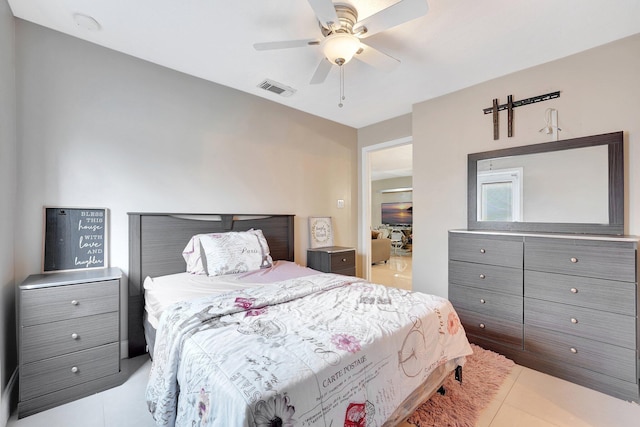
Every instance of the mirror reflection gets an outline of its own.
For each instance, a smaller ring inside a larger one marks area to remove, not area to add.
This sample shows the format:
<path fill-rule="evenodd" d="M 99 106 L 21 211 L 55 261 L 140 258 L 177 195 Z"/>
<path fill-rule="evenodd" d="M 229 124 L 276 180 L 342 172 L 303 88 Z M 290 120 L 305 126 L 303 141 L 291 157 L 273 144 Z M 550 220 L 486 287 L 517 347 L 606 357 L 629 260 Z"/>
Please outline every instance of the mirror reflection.
<path fill-rule="evenodd" d="M 582 223 L 605 224 L 609 222 L 609 201 L 608 149 L 605 145 L 566 150 L 477 160 L 477 221 L 535 222 L 540 223 Z"/>

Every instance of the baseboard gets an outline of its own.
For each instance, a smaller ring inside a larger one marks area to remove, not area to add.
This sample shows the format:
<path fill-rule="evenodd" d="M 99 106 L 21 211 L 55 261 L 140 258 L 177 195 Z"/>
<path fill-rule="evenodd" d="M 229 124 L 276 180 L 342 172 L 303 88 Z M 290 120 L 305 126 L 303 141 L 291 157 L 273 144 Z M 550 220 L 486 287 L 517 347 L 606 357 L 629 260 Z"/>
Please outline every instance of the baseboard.
<path fill-rule="evenodd" d="M 0 399 L 1 403 L 0 412 L 0 426 L 5 427 L 10 417 L 11 413 L 12 404 L 14 401 L 14 395 L 15 387 L 17 382 L 18 372 L 17 367 L 13 372 L 11 376 L 7 385 L 3 391 Z"/>

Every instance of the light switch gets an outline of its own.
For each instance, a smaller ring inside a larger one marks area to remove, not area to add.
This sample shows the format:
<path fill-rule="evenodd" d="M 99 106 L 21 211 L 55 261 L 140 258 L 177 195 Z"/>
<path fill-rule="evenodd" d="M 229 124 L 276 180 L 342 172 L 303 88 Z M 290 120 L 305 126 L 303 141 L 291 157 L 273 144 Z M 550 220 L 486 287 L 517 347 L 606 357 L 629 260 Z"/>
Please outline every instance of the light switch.
<path fill-rule="evenodd" d="M 337 199 L 337 208 L 344 208 L 345 204 L 344 200 L 343 199 L 339 199 L 338 201 Z"/>

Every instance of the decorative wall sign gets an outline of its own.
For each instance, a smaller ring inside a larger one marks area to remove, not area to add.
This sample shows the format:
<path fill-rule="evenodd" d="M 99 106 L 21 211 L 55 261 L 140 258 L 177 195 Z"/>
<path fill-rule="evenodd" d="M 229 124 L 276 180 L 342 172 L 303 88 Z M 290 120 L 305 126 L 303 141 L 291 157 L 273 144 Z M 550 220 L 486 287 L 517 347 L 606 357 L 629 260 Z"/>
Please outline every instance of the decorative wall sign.
<path fill-rule="evenodd" d="M 42 271 L 45 273 L 49 272 L 108 267 L 108 210 L 103 208 L 84 208 L 44 207 L 44 230 Z"/>
<path fill-rule="evenodd" d="M 310 243 L 310 248 L 325 247 L 333 246 L 333 234 L 331 217 L 309 217 Z"/>

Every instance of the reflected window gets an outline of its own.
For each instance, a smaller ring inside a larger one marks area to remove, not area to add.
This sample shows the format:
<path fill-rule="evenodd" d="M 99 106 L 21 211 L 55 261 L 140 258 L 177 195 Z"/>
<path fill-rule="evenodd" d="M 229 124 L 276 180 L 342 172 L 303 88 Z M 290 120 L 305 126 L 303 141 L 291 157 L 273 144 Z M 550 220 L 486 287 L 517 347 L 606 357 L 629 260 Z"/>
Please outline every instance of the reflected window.
<path fill-rule="evenodd" d="M 477 221 L 501 221 L 505 222 L 522 221 L 522 168 L 492 170 L 478 173 L 477 182 Z"/>

